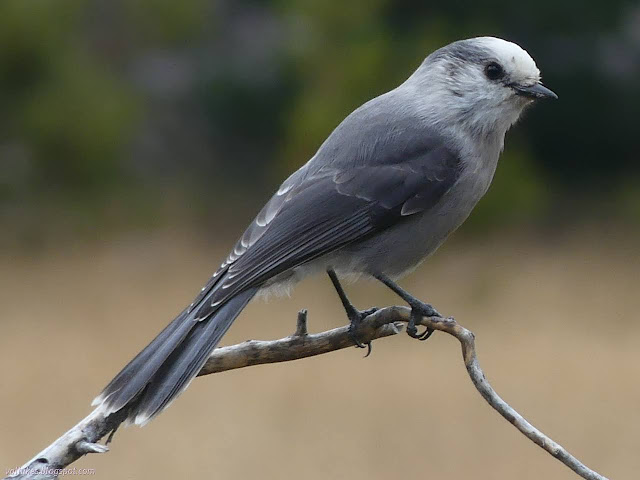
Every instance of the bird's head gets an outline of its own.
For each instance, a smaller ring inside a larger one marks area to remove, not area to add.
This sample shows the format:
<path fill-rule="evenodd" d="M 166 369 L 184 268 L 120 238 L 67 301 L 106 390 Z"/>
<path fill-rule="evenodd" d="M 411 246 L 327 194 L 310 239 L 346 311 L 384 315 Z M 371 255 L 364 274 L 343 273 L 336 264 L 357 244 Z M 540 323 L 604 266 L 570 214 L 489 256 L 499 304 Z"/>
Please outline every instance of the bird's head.
<path fill-rule="evenodd" d="M 419 89 L 420 97 L 424 98 L 432 120 L 455 124 L 460 123 L 483 135 L 492 130 L 505 132 L 518 119 L 524 108 L 538 99 L 558 97 L 542 84 L 540 72 L 531 56 L 517 44 L 493 37 L 479 37 L 452 43 L 432 53 L 407 82 Z"/>

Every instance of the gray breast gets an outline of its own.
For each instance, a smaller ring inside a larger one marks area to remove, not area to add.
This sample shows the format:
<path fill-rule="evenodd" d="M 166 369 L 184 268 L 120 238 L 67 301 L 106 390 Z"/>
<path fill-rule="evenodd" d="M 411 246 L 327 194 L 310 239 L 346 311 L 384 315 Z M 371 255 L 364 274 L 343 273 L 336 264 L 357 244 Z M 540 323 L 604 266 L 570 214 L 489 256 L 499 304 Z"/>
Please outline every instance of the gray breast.
<path fill-rule="evenodd" d="M 467 218 L 489 187 L 496 169 L 499 151 L 492 151 L 486 157 L 467 156 L 467 162 L 458 180 L 453 186 L 432 209 L 408 218 L 404 221 L 362 242 L 344 247 L 322 263 L 329 263 L 345 275 L 354 271 L 369 274 L 384 273 L 394 278 L 400 277 L 412 271 L 439 247 Z"/>

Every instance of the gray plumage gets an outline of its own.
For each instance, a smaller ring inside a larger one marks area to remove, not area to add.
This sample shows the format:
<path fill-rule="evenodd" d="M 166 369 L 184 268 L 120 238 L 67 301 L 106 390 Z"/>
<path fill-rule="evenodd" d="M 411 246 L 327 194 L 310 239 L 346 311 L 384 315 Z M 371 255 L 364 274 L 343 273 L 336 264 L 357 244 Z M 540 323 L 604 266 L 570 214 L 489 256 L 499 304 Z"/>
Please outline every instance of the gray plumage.
<path fill-rule="evenodd" d="M 456 42 L 432 53 L 405 83 L 357 108 L 331 134 L 310 161 L 289 177 L 262 209 L 227 258 L 191 304 L 109 383 L 94 402 L 107 413 L 128 407 L 128 420 L 143 424 L 156 415 L 187 387 L 238 314 L 257 293 L 265 294 L 285 289 L 308 274 L 333 268 L 340 277 L 383 274 L 395 279 L 412 270 L 429 255 L 463 222 L 491 184 L 506 132 L 533 98 L 554 95 L 540 84 L 539 72 L 529 54 L 516 45 L 496 38 L 485 37 Z"/>

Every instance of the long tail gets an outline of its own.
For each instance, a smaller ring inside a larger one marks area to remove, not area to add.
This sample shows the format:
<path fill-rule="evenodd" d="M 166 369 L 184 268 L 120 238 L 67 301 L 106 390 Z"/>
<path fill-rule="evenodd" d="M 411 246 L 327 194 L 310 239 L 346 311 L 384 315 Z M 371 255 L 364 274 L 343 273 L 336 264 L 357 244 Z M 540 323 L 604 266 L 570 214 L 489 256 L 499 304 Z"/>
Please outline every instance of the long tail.
<path fill-rule="evenodd" d="M 194 320 L 192 315 L 186 309 L 175 319 L 112 380 L 92 403 L 104 411 L 105 416 L 128 407 L 127 422 L 144 425 L 163 410 L 186 388 L 202 367 L 210 354 L 235 319 L 255 294 L 258 288 L 252 288 L 239 293 L 224 304 L 206 320 Z"/>

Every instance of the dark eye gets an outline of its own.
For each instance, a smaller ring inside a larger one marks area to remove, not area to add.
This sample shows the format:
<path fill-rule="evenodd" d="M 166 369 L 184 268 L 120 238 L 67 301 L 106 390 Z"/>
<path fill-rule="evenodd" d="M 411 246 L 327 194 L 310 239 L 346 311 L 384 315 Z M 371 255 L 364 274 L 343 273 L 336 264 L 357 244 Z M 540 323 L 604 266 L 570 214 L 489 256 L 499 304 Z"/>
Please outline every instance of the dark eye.
<path fill-rule="evenodd" d="M 502 67 L 498 64 L 494 62 L 490 62 L 485 68 L 485 74 L 489 80 L 498 80 L 504 76 L 504 71 Z"/>

